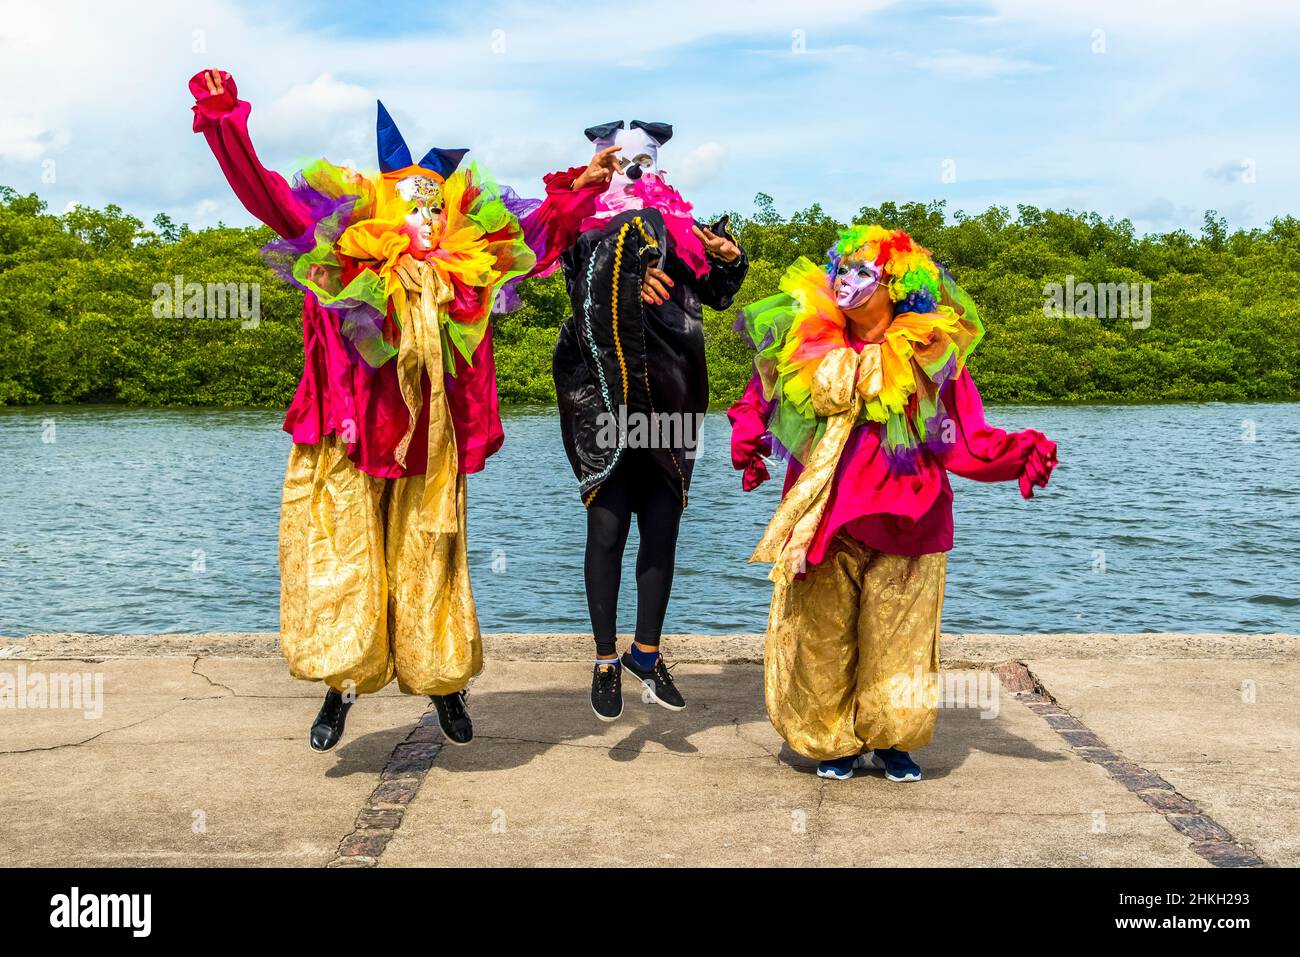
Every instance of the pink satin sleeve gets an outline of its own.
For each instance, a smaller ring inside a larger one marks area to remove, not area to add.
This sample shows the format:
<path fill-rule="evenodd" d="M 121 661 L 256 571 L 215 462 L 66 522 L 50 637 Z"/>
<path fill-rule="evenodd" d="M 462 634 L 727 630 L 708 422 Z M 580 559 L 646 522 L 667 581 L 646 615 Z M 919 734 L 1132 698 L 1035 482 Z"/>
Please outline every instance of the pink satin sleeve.
<path fill-rule="evenodd" d="M 283 177 L 262 165 L 251 143 L 247 126 L 251 105 L 246 101 L 239 100 L 234 78 L 222 72 L 224 92 L 218 95 L 208 94 L 203 71 L 190 78 L 189 89 L 195 98 L 193 130 L 203 134 L 233 191 L 249 213 L 284 237 L 295 238 L 302 234 L 310 223 L 303 205 L 293 195 Z"/>
<path fill-rule="evenodd" d="M 337 433 L 351 436 L 347 454 L 356 456 L 358 445 L 357 427 L 362 420 L 361 410 L 356 405 L 352 383 L 353 369 L 335 319 L 309 293 L 305 298 L 303 312 L 304 367 L 297 391 L 286 415 L 284 428 L 297 443 L 316 444 L 324 436 Z"/>
<path fill-rule="evenodd" d="M 594 212 L 596 199 L 604 189 L 604 184 L 595 184 L 574 191 L 573 183 L 587 167 L 574 167 L 564 171 L 555 172 L 544 177 L 546 196 L 541 205 L 522 220 L 525 237 L 538 260 L 529 275 L 546 276 L 554 271 L 561 255 L 577 240 L 582 220 Z"/>
<path fill-rule="evenodd" d="M 760 381 L 756 373 L 751 378 L 741 398 L 729 408 L 727 415 L 732 428 L 731 437 L 731 454 L 733 467 L 738 470 L 747 468 L 756 455 L 771 455 L 770 442 L 766 437 L 768 415 L 770 404 L 763 396 Z"/>
<path fill-rule="evenodd" d="M 505 437 L 499 415 L 499 404 L 491 324 L 474 355 L 472 364 L 466 368 L 458 355 L 456 376 L 445 374 L 444 383 L 453 421 L 459 455 L 459 473 L 472 474 L 483 470 L 488 458 L 500 449 Z"/>
<path fill-rule="evenodd" d="M 1042 479 L 1039 487 L 1046 484 L 1046 480 L 1056 463 L 1056 444 L 1039 431 L 1031 429 L 1010 433 L 991 425 L 986 422 L 982 400 L 968 370 L 964 369 L 949 386 L 945 402 L 955 428 L 951 443 L 941 457 L 943 466 L 950 472 L 969 479 L 987 482 L 995 482 L 1019 479 L 1029 470 Z"/>

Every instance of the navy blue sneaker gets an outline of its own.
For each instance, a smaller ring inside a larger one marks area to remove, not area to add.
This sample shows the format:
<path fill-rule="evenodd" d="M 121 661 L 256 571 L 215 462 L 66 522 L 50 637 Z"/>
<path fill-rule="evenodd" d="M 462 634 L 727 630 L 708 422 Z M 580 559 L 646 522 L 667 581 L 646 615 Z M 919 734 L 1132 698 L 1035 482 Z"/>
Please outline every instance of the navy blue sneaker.
<path fill-rule="evenodd" d="M 866 757 L 862 755 L 852 755 L 846 757 L 820 762 L 816 772 L 818 777 L 828 778 L 836 780 L 847 780 L 852 778 L 856 769 L 862 769 L 866 767 Z"/>
<path fill-rule="evenodd" d="M 877 749 L 872 752 L 872 763 L 876 768 L 884 770 L 886 779 L 892 782 L 912 782 L 921 780 L 921 768 L 910 756 L 908 752 L 890 748 L 888 749 Z"/>

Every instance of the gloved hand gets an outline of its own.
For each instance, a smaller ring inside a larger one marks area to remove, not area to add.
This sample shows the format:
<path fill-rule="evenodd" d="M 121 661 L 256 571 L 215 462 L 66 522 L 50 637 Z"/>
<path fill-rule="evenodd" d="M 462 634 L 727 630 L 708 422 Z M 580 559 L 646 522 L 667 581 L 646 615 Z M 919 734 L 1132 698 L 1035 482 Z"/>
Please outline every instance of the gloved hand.
<path fill-rule="evenodd" d="M 762 484 L 770 479 L 770 474 L 761 455 L 755 455 L 744 470 L 742 478 L 742 489 L 746 492 L 752 491 Z"/>
<path fill-rule="evenodd" d="M 1051 474 L 1057 463 L 1057 444 L 1044 439 L 1031 450 L 1019 479 L 1020 490 L 1023 498 L 1030 500 L 1033 496 L 1033 488 L 1046 488 Z"/>

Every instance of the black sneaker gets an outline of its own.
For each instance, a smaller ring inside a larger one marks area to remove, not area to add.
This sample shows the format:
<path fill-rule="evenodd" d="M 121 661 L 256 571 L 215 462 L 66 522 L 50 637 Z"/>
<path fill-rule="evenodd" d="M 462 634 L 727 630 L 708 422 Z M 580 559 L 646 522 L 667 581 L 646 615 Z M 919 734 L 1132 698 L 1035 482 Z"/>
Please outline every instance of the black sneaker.
<path fill-rule="evenodd" d="M 609 667 L 594 666 L 591 693 L 591 704 L 593 711 L 601 721 L 612 722 L 621 716 L 623 709 L 621 686 L 621 668 L 612 660 Z"/>
<path fill-rule="evenodd" d="M 671 711 L 680 711 L 686 709 L 685 701 L 675 685 L 670 672 L 664 661 L 662 654 L 657 655 L 654 666 L 648 669 L 640 666 L 630 651 L 622 655 L 623 666 L 644 684 L 646 696 L 652 701 Z"/>
<path fill-rule="evenodd" d="M 440 696 L 436 695 L 430 696 L 437 711 L 441 730 L 449 743 L 460 746 L 469 744 L 473 738 L 473 725 L 464 703 L 468 693 L 463 690 L 451 694 Z"/>
<path fill-rule="evenodd" d="M 335 747 L 344 732 L 346 717 L 352 702 L 345 699 L 341 693 L 331 688 L 327 692 L 324 702 L 310 729 L 309 736 L 309 744 L 313 751 L 326 752 Z"/>

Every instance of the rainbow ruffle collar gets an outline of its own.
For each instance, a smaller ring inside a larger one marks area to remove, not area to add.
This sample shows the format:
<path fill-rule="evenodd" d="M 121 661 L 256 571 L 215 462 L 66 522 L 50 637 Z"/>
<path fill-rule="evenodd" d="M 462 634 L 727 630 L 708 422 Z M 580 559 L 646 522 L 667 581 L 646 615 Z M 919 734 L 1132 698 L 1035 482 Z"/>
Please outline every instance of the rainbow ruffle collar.
<path fill-rule="evenodd" d="M 882 387 L 877 397 L 863 403 L 859 420 L 883 426 L 882 445 L 895 472 L 913 472 L 918 454 L 938 441 L 946 414 L 941 397 L 942 387 L 959 373 L 984 334 L 976 306 L 945 270 L 940 269 L 940 300 L 928 312 L 910 312 L 908 299 L 901 303 L 881 345 Z M 741 311 L 736 327 L 756 351 L 755 364 L 767 400 L 775 402 L 768 429 L 785 454 L 803 465 L 824 431 L 826 423 L 813 411 L 812 384 L 815 368 L 830 351 L 852 345 L 843 314 L 834 301 L 827 272 L 803 256 L 788 268 L 778 285 L 782 291 Z"/>

